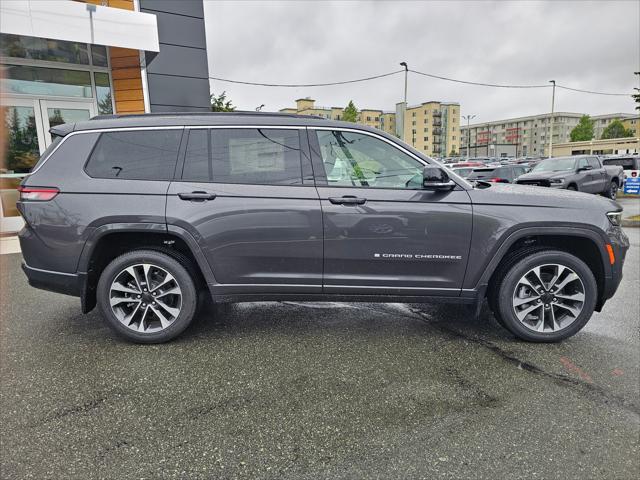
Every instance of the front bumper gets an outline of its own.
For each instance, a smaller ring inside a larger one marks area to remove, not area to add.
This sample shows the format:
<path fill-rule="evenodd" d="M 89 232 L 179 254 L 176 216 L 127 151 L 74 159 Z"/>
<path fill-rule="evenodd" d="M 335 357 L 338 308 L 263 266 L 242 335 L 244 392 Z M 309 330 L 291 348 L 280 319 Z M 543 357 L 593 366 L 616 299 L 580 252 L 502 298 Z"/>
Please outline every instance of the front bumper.
<path fill-rule="evenodd" d="M 612 297 L 616 292 L 620 284 L 623 277 L 623 267 L 627 251 L 629 247 L 629 239 L 621 227 L 611 227 L 607 232 L 609 242 L 612 247 L 615 259 L 614 263 L 611 267 L 610 275 L 606 275 L 605 279 L 601 305 L 604 305 L 605 301 Z"/>

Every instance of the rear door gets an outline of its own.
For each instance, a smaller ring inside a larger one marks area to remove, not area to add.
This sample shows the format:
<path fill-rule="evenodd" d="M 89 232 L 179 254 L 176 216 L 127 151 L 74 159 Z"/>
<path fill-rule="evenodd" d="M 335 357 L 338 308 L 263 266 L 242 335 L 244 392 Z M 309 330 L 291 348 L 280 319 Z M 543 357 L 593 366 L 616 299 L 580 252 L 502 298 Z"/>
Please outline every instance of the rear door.
<path fill-rule="evenodd" d="M 190 128 L 183 155 L 184 161 L 169 189 L 167 203 L 167 223 L 187 229 L 196 240 L 210 265 L 217 283 L 213 291 L 219 294 L 268 293 L 272 292 L 319 293 L 322 287 L 322 219 L 319 199 L 314 184 L 305 129 L 287 127 L 217 128 Z"/>
<path fill-rule="evenodd" d="M 348 129 L 317 128 L 308 131 L 323 214 L 324 232 L 324 291 L 330 293 L 353 294 L 438 295 L 459 296 L 465 270 L 471 237 L 472 209 L 467 192 L 461 188 L 446 192 L 430 192 L 422 189 L 422 171 L 425 163 L 390 140 L 371 132 Z"/>
<path fill-rule="evenodd" d="M 591 179 L 592 183 L 590 192 L 594 193 L 598 193 L 603 192 L 606 188 L 607 180 L 606 176 L 606 172 L 599 159 L 594 156 L 590 156 L 587 160 L 589 164 L 592 168 L 589 173 L 591 174 Z"/>

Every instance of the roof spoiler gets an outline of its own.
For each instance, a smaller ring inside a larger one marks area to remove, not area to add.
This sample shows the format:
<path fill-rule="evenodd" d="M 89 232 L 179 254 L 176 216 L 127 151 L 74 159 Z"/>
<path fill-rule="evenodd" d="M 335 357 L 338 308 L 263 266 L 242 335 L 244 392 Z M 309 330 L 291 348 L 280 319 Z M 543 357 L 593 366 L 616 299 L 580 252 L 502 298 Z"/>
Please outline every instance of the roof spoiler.
<path fill-rule="evenodd" d="M 67 123 L 54 126 L 49 129 L 50 134 L 56 136 L 63 137 L 74 131 L 75 123 Z"/>

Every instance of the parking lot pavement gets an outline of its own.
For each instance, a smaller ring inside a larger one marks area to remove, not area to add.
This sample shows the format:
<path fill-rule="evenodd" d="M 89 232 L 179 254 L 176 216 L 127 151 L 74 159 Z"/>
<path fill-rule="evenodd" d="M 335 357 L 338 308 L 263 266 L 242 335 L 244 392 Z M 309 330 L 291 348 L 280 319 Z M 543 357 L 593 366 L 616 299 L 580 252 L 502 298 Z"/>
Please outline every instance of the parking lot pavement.
<path fill-rule="evenodd" d="M 477 322 L 464 307 L 419 305 L 256 303 L 219 308 L 204 315 L 179 340 L 164 345 L 142 346 L 125 343 L 113 337 L 95 313 L 80 315 L 78 299 L 30 289 L 19 269 L 20 255 L 4 255 L 1 336 L 1 470 L 3 478 L 420 478 L 638 478 L 640 415 L 640 297 L 640 229 L 627 230 L 632 242 L 620 291 L 579 335 L 561 344 L 523 344 L 498 327 L 488 311 Z"/>

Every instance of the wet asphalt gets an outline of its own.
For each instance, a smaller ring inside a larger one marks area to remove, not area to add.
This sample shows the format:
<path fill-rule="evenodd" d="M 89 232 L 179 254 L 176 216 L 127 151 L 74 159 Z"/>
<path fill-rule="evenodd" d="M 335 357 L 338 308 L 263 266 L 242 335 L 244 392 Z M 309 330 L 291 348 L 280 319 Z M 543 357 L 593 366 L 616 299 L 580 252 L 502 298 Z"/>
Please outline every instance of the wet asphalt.
<path fill-rule="evenodd" d="M 479 321 L 465 307 L 394 304 L 337 304 L 257 303 L 227 306 L 204 313 L 180 339 L 168 344 L 148 346 L 132 345 L 114 337 L 95 312 L 82 316 L 77 299 L 30 289 L 19 269 L 20 255 L 4 255 L 1 334 L 0 474 L 3 479 L 248 478 L 316 479 L 321 478 L 518 478 L 634 479 L 640 477 L 640 229 L 627 229 L 632 243 L 619 292 L 579 335 L 558 345 L 520 343 L 498 325 L 486 307 Z"/>

